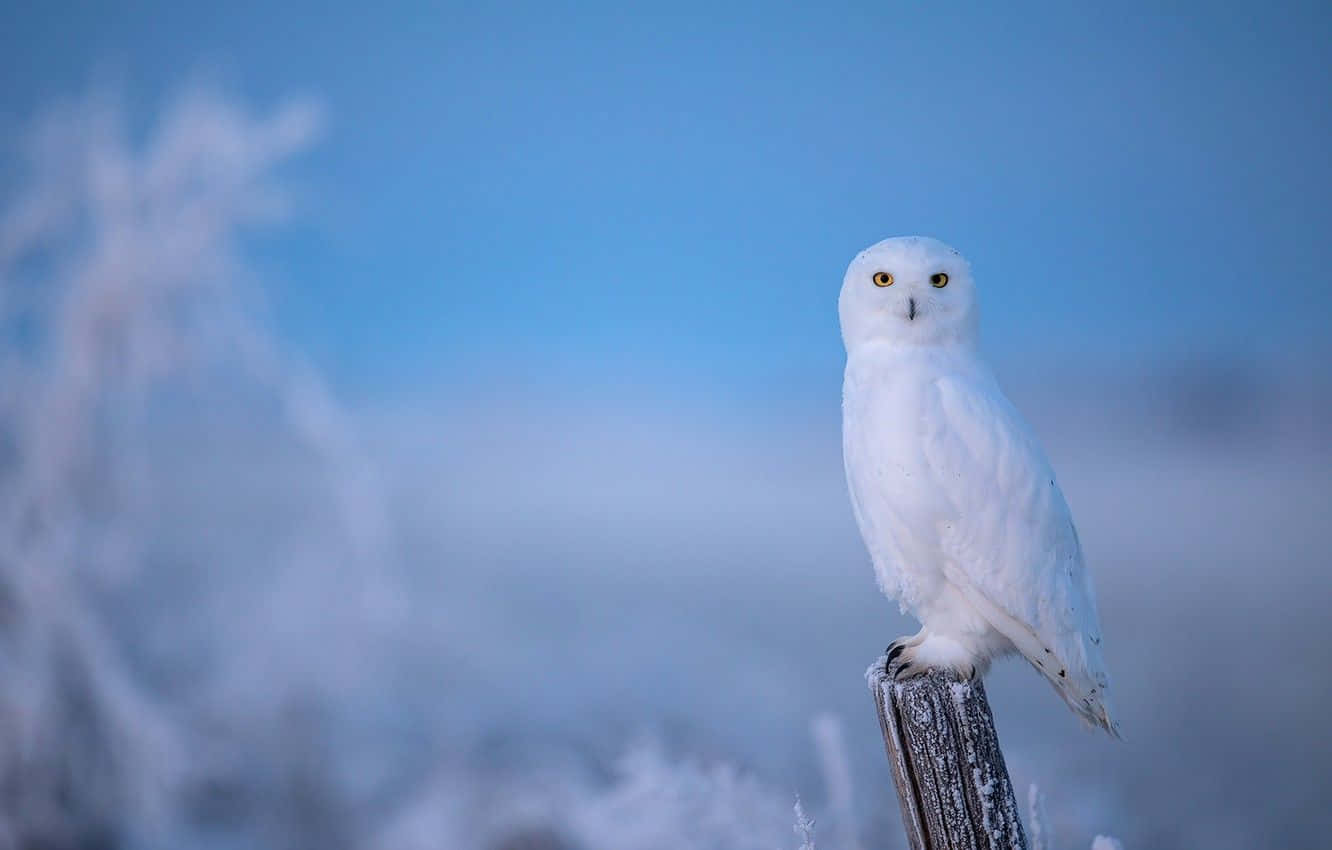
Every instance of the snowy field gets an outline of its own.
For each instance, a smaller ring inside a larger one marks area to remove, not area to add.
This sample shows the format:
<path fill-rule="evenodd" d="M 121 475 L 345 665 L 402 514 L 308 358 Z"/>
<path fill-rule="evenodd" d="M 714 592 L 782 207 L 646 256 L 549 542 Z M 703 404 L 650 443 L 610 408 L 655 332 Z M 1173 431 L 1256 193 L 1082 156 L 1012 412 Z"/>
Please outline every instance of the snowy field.
<path fill-rule="evenodd" d="M 902 846 L 897 808 L 863 671 L 890 640 L 915 628 L 879 595 L 851 517 L 841 472 L 837 372 L 814 397 L 607 384 L 573 387 L 532 374 L 477 375 L 470 389 L 406 388 L 387 398 L 341 400 L 262 320 L 262 282 L 247 273 L 244 227 L 273 220 L 284 208 L 268 170 L 314 135 L 318 111 L 299 105 L 258 117 L 224 99 L 187 96 L 140 148 L 121 143 L 110 103 L 58 112 L 32 140 L 37 156 L 0 211 L 3 352 L 0 415 L 0 847 L 128 847 L 628 850 L 797 847 L 792 804 L 798 792 L 814 817 L 820 850 Z M 1332 673 L 1326 654 L 1332 455 L 1326 436 L 1332 393 L 1325 368 L 1211 360 L 1083 370 L 1001 362 L 1000 374 L 1045 441 L 1077 518 L 1098 592 L 1125 743 L 1082 730 L 1049 688 L 1014 660 L 998 665 L 987 686 L 1016 788 L 1043 789 L 1057 848 L 1089 847 L 1097 834 L 1115 834 L 1128 848 L 1314 847 L 1329 829 Z"/>

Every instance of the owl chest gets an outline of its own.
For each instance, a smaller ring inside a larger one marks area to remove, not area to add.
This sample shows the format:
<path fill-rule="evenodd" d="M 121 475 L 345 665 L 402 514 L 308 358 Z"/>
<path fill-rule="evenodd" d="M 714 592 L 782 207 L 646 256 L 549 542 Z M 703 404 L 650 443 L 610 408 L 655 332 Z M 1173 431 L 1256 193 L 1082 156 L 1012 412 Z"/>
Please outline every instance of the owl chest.
<path fill-rule="evenodd" d="M 890 501 L 915 498 L 930 487 L 931 476 L 924 443 L 932 427 L 927 383 L 907 376 L 864 381 L 849 375 L 844 391 L 844 446 L 849 476 L 856 476 L 858 485 L 872 489 Z"/>
<path fill-rule="evenodd" d="M 943 574 L 941 528 L 946 506 L 929 463 L 924 443 L 931 426 L 929 382 L 918 380 L 910 373 L 861 379 L 849 368 L 844 391 L 844 451 L 848 485 L 856 520 L 868 549 L 882 590 L 912 611 L 934 595 Z"/>

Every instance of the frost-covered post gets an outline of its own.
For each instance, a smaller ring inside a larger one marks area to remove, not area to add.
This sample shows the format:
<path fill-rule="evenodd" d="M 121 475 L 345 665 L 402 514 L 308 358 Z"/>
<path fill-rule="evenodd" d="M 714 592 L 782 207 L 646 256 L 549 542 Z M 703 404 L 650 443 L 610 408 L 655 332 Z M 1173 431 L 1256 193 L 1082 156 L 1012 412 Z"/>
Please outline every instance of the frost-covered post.
<path fill-rule="evenodd" d="M 875 698 L 884 741 L 893 772 L 909 846 L 915 850 L 1028 850 L 1014 793 L 998 742 L 982 681 L 964 681 L 936 668 L 903 681 L 894 680 L 885 655 L 870 668 L 866 676 Z"/>

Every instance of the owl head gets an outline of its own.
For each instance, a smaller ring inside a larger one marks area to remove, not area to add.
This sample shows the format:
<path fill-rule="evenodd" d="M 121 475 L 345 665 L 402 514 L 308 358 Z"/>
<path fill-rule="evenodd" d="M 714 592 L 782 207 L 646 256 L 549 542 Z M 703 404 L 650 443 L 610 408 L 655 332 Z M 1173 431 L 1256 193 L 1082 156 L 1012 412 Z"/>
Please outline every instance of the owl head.
<path fill-rule="evenodd" d="M 969 263 L 954 249 L 935 239 L 919 236 L 888 238 L 859 253 L 848 267 L 838 303 L 843 340 L 849 352 L 868 345 L 883 344 L 894 346 L 935 346 L 953 344 L 973 345 L 978 337 L 978 307 Z"/>

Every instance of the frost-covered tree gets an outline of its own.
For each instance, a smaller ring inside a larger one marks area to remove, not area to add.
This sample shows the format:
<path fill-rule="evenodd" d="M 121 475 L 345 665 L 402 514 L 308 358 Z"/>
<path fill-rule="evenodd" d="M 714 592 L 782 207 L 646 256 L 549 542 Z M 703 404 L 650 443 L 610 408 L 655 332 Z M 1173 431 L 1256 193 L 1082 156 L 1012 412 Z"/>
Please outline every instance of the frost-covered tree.
<path fill-rule="evenodd" d="M 87 847 L 148 841 L 186 810 L 181 797 L 226 777 L 228 768 L 264 749 L 214 746 L 259 714 L 266 729 L 289 702 L 284 687 L 274 686 L 260 706 L 237 701 L 257 657 L 282 657 L 281 647 L 245 645 L 236 635 L 259 624 L 254 610 L 233 613 L 228 625 L 213 619 L 194 587 L 225 587 L 236 563 L 197 545 L 184 562 L 173 562 L 163 529 L 176 521 L 179 538 L 207 539 L 225 525 L 217 515 L 184 512 L 169 518 L 163 472 L 183 467 L 162 462 L 172 431 L 159 422 L 191 420 L 180 411 L 206 409 L 215 414 L 257 398 L 274 411 L 275 433 L 315 458 L 326 508 L 325 543 L 318 550 L 270 547 L 262 554 L 270 591 L 349 588 L 337 575 L 354 576 L 357 600 L 374 597 L 373 566 L 382 561 L 383 516 L 335 408 L 314 376 L 279 351 L 257 318 L 261 305 L 238 244 L 247 229 L 280 219 L 289 203 L 271 176 L 276 164 L 311 143 L 321 119 L 311 103 L 292 102 L 262 117 L 207 89 L 188 89 L 141 133 L 130 133 L 128 112 L 117 98 L 102 92 L 46 111 L 3 155 L 0 206 L 0 672 L 0 847 Z M 241 402 L 215 389 L 223 385 L 249 396 Z M 198 430 L 187 440 L 202 457 Z"/>

